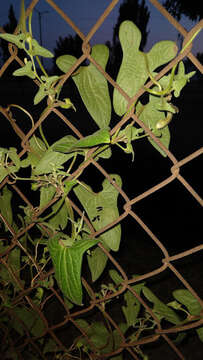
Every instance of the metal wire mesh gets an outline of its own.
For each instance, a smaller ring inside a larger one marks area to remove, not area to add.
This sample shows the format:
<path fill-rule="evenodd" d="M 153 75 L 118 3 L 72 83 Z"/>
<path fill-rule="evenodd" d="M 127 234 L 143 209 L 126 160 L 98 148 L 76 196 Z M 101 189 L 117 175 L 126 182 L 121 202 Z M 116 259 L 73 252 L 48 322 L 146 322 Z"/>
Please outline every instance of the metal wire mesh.
<path fill-rule="evenodd" d="M 142 193 L 131 198 L 116 184 L 112 180 L 107 171 L 96 161 L 92 159 L 86 162 L 83 169 L 87 168 L 91 164 L 97 173 L 98 171 L 115 186 L 124 204 L 120 215 L 114 222 L 96 232 L 92 227 L 92 236 L 97 236 L 113 226 L 127 219 L 134 223 L 136 228 L 138 223 L 145 235 L 160 251 L 161 255 L 160 261 L 154 269 L 139 276 L 130 277 L 113 254 L 111 254 L 99 243 L 98 245 L 107 256 L 113 268 L 117 270 L 123 279 L 122 288 L 114 293 L 108 293 L 100 299 L 96 295 L 95 288 L 88 279 L 82 278 L 83 286 L 91 296 L 86 295 L 87 299 L 83 308 L 76 311 L 69 311 L 60 293 L 53 286 L 49 288 L 48 293 L 43 303 L 37 306 L 30 296 L 39 285 L 37 280 L 43 281 L 53 273 L 53 269 L 44 272 L 29 253 L 22 245 L 21 240 L 24 234 L 35 229 L 36 221 L 30 224 L 17 233 L 0 213 L 1 219 L 9 230 L 11 240 L 9 249 L 0 254 L 1 263 L 13 278 L 21 290 L 12 305 L 22 302 L 29 308 L 33 308 L 44 324 L 44 332 L 36 337 L 31 336 L 24 323 L 23 327 L 25 332 L 21 339 L 10 338 L 10 345 L 22 360 L 21 353 L 29 344 L 35 353 L 43 359 L 45 358 L 36 341 L 45 336 L 52 337 L 60 350 L 69 352 L 71 348 L 66 346 L 66 341 L 62 340 L 62 332 L 70 334 L 74 328 L 82 335 L 87 336 L 84 331 L 75 321 L 79 317 L 83 317 L 95 310 L 108 320 L 112 329 L 116 329 L 122 340 L 119 349 L 112 353 L 99 355 L 96 348 L 91 355 L 91 359 L 109 358 L 124 351 L 131 357 L 138 360 L 138 356 L 133 349 L 137 346 L 156 342 L 162 338 L 176 354 L 178 358 L 184 359 L 184 356 L 168 335 L 203 325 L 203 318 L 195 320 L 185 325 L 167 328 L 163 328 L 158 318 L 145 301 L 133 290 L 132 286 L 144 280 L 155 278 L 163 272 L 171 272 L 177 278 L 184 288 L 188 289 L 203 307 L 203 302 L 198 294 L 180 272 L 175 264 L 182 259 L 203 250 L 203 245 L 195 246 L 188 250 L 179 252 L 174 255 L 170 256 L 167 248 L 145 223 L 143 219 L 136 212 L 136 205 L 149 198 L 173 183 L 185 189 L 184 196 L 193 197 L 197 207 L 202 204 L 202 199 L 197 192 L 181 174 L 182 167 L 200 156 L 203 152 L 202 147 L 179 161 L 175 157 L 170 151 L 166 149 L 148 128 L 144 126 L 137 116 L 131 112 L 111 129 L 111 135 L 131 118 L 148 133 L 151 137 L 167 154 L 170 164 L 168 168 L 171 174 L 163 180 Z M 113 317 L 104 309 L 103 304 L 123 294 L 127 289 L 135 296 L 156 322 L 157 326 L 153 333 L 149 336 L 143 337 L 139 340 L 128 342 Z M 62 78 L 60 85 L 64 84 L 79 65 L 87 58 L 98 69 L 111 85 L 119 91 L 128 102 L 128 108 L 144 93 L 144 89 L 139 90 L 131 99 L 102 68 L 92 57 L 89 42 L 119 1 L 120 0 L 112 0 L 109 5 L 92 28 L 87 36 L 82 33 L 67 14 L 52 0 L 45 1 L 62 17 L 83 40 L 82 50 L 83 54 L 78 60 L 74 67 Z M 20 158 L 29 151 L 29 140 L 43 122 L 49 121 L 49 116 L 53 115 L 67 126 L 78 138 L 83 136 L 71 122 L 67 116 L 57 108 L 51 108 L 41 115 L 35 122 L 34 126 L 25 134 L 22 129 L 23 125 L 19 126 L 17 122 L 13 120 L 5 108 L 0 107 L 1 114 L 11 126 L 21 141 L 21 150 L 18 154 Z M 29 258 L 36 272 L 35 278 L 25 288 L 16 272 L 14 273 L 8 262 L 8 255 L 16 247 L 20 248 Z M 203 27 L 202 19 L 189 33 L 165 10 L 157 0 L 149 0 L 158 10 L 178 31 L 183 37 L 186 44 L 198 29 Z M 203 67 L 191 51 L 191 46 L 178 56 L 160 71 L 156 78 L 159 79 L 186 55 L 199 71 L 203 74 Z M 23 188 L 14 183 L 7 176 L 1 185 L 1 189 L 8 183 L 12 188 L 20 202 L 35 207 Z M 17 61 L 22 67 L 23 63 L 18 56 L 17 49 L 9 44 L 10 57 L 3 65 L 0 71 L 0 76 L 4 73 L 11 63 Z M 55 298 L 54 311 L 62 314 L 52 325 L 45 313 L 46 305 Z M 27 15 L 33 10 L 40 0 L 32 0 L 27 10 Z M 71 201 L 72 208 L 81 216 L 82 212 L 75 203 Z M 3 340 L 8 336 L 9 330 L 2 326 Z M 9 313 L 11 317 L 16 317 L 10 308 Z M 146 244 L 146 252 L 150 250 Z M 151 81 L 145 86 L 151 86 Z M 39 85 L 35 80 L 35 87 Z M 40 211 L 36 215 L 40 217 Z"/>

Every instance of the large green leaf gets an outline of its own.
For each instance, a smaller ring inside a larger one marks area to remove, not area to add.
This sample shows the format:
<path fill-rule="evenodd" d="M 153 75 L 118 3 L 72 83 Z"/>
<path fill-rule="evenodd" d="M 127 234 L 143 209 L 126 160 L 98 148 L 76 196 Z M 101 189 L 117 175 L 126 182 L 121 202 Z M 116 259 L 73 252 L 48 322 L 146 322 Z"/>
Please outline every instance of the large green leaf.
<path fill-rule="evenodd" d="M 77 87 L 83 101 L 88 111 L 96 123 L 101 128 L 108 126 L 111 118 L 111 103 L 109 94 L 107 81 L 105 78 L 97 69 L 91 62 L 89 65 L 84 67 L 80 67 L 78 74 L 74 75 L 73 79 Z M 105 70 L 109 55 L 109 51 L 106 45 L 96 45 L 93 46 L 91 55 L 96 62 Z M 56 60 L 57 65 L 63 72 L 67 72 L 77 59 L 70 55 L 64 55 Z"/>
<path fill-rule="evenodd" d="M 132 98 L 144 84 L 149 76 L 146 64 L 145 54 L 139 50 L 141 39 L 141 35 L 140 31 L 134 23 L 130 21 L 123 21 L 120 27 L 119 37 L 123 53 L 122 63 L 116 81 L 121 88 Z M 146 55 L 149 66 L 149 71 L 152 72 L 158 67 L 168 62 L 174 58 L 178 49 L 174 42 L 170 41 L 161 41 L 153 46 L 153 47 Z M 114 109 L 117 114 L 121 116 L 126 112 L 127 102 L 117 89 L 114 89 L 113 100 Z"/>
<path fill-rule="evenodd" d="M 110 136 L 109 129 L 105 128 L 107 129 L 101 129 L 92 134 L 71 143 L 70 138 L 70 136 L 64 137 L 66 138 L 61 139 L 60 143 L 58 142 L 52 147 L 54 151 L 58 151 L 60 152 L 67 153 L 73 151 L 74 149 L 87 148 L 95 146 L 102 144 L 106 144 L 110 143 Z"/>
<path fill-rule="evenodd" d="M 142 286 L 142 291 L 147 299 L 151 302 L 153 303 L 153 311 L 166 320 L 172 323 L 173 324 L 178 325 L 181 321 L 181 320 L 174 310 L 173 310 L 168 306 L 166 305 L 155 296 L 150 289 L 144 286 L 143 288 Z"/>
<path fill-rule="evenodd" d="M 96 230 L 100 230 L 105 226 L 117 219 L 119 215 L 117 205 L 117 198 L 119 193 L 110 182 L 106 179 L 102 183 L 103 190 L 95 194 L 90 187 L 80 185 L 76 186 L 73 190 L 78 198 L 82 204 L 88 215 L 91 222 Z M 119 225 L 114 226 L 114 227 L 102 234 L 102 238 L 105 243 L 110 249 L 114 251 L 118 251 L 120 243 L 121 235 L 121 226 Z M 110 175 L 114 180 L 120 187 L 122 185 L 121 178 L 117 175 Z"/>
<path fill-rule="evenodd" d="M 186 306 L 190 314 L 196 316 L 200 315 L 200 313 L 202 310 L 202 308 L 200 304 L 196 298 L 186 289 L 180 289 L 173 291 L 173 297 L 182 304 Z"/>
<path fill-rule="evenodd" d="M 65 154 L 53 151 L 51 148 L 47 150 L 45 154 L 40 160 L 36 166 L 33 170 L 33 174 L 36 175 L 51 173 L 52 172 L 54 167 L 57 167 L 63 164 L 70 159 L 73 155 L 73 153 Z"/>
<path fill-rule="evenodd" d="M 87 250 L 96 244 L 99 240 L 95 239 L 86 238 L 79 241 L 75 241 L 72 247 L 66 247 L 60 242 L 61 234 L 57 234 L 48 241 L 48 247 L 54 265 L 55 271 L 55 277 L 61 290 L 65 296 L 75 304 L 82 305 L 82 296 L 81 273 L 81 269 L 83 256 L 86 250 Z"/>

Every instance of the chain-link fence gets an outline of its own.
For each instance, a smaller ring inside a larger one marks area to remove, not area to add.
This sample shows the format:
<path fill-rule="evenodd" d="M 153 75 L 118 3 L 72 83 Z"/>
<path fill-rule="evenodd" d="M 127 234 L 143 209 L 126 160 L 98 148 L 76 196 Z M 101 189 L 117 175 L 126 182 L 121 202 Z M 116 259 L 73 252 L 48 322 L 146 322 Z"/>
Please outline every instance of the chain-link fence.
<path fill-rule="evenodd" d="M 147 207 L 150 201 L 165 194 L 163 190 L 174 184 L 173 190 L 173 201 L 171 206 L 176 207 L 179 200 L 179 195 L 184 188 L 184 197 L 192 198 L 193 206 L 187 218 L 194 216 L 193 211 L 195 207 L 195 215 L 202 204 L 202 200 L 192 183 L 190 184 L 185 177 L 181 175 L 181 170 L 186 164 L 191 163 L 191 172 L 193 172 L 193 162 L 198 159 L 202 153 L 202 147 L 179 161 L 139 119 L 132 111 L 111 129 L 111 135 L 115 134 L 117 130 L 131 119 L 145 130 L 150 135 L 154 142 L 166 152 L 167 156 L 164 160 L 167 164 L 167 169 L 159 182 L 133 197 L 129 197 L 111 178 L 107 170 L 95 160 L 91 159 L 80 168 L 81 172 L 91 166 L 96 174 L 100 174 L 112 184 L 119 193 L 121 206 L 120 215 L 117 219 L 98 231 L 91 226 L 92 232 L 92 237 L 96 237 L 117 224 L 124 223 L 124 228 L 131 233 L 131 239 L 141 227 L 143 231 L 139 236 L 144 236 L 142 253 L 135 249 L 135 254 L 129 268 L 134 267 L 132 271 L 137 272 L 136 259 L 140 265 L 140 272 L 145 262 L 145 270 L 142 275 L 132 276 L 128 274 L 128 265 L 123 270 L 122 265 L 122 255 L 112 255 L 100 242 L 97 246 L 107 255 L 111 268 L 118 271 L 122 279 L 122 284 L 117 290 L 104 292 L 102 297 L 97 296 L 98 286 L 93 284 L 87 275 L 86 279 L 82 277 L 83 286 L 86 291 L 84 307 L 70 310 L 57 287 L 53 284 L 48 286 L 40 305 L 33 301 L 33 294 L 53 273 L 53 268 L 47 268 L 37 264 L 35 256 L 31 255 L 30 250 L 23 245 L 22 238 L 31 231 L 36 232 L 36 219 L 16 233 L 16 229 L 11 226 L 4 216 L 0 214 L 1 220 L 8 230 L 6 235 L 10 245 L 1 254 L 1 271 L 6 271 L 16 284 L 19 289 L 18 293 L 11 304 L 7 304 L 4 316 L 10 316 L 13 322 L 19 322 L 23 329 L 20 334 L 11 336 L 10 329 L 5 326 L 3 320 L 1 326 L 1 339 L 3 345 L 9 339 L 9 346 L 17 355 L 19 359 L 23 359 L 22 354 L 24 350 L 29 349 L 42 359 L 49 358 L 42 352 L 43 340 L 48 338 L 53 339 L 56 346 L 55 354 L 59 351 L 66 353 L 67 358 L 74 358 L 75 340 L 84 336 L 91 345 L 90 359 L 99 359 L 112 358 L 122 353 L 128 358 L 138 359 L 140 355 L 135 351 L 141 346 L 157 343 L 161 340 L 169 345 L 168 350 L 171 354 L 171 359 L 176 357 L 182 359 L 187 355 L 182 353 L 175 341 L 171 338 L 171 334 L 183 334 L 186 330 L 200 328 L 203 324 L 202 316 L 191 317 L 191 322 L 174 326 L 164 326 L 155 311 L 151 309 L 148 301 L 144 301 L 133 286 L 145 280 L 149 286 L 151 282 L 157 279 L 159 295 L 171 292 L 167 287 L 167 281 L 163 283 L 160 276 L 165 273 L 176 279 L 177 287 L 187 289 L 202 307 L 201 292 L 201 280 L 195 292 L 191 279 L 187 280 L 187 273 L 179 269 L 178 263 L 185 259 L 194 257 L 203 250 L 203 245 L 195 243 L 194 248 L 192 238 L 190 244 L 191 248 L 184 251 L 176 251 L 174 255 L 170 256 L 167 246 L 162 240 L 163 236 L 159 239 L 147 225 L 143 215 L 139 216 L 139 204 L 143 203 Z M 112 313 L 106 305 L 111 299 L 111 309 L 117 309 L 118 298 L 128 290 L 136 298 L 156 324 L 150 333 L 137 339 L 128 340 L 119 325 L 121 315 Z M 83 40 L 82 50 L 83 54 L 78 60 L 74 67 L 61 80 L 61 86 L 68 80 L 77 67 L 86 59 L 98 69 L 112 87 L 116 89 L 124 96 L 128 103 L 128 109 L 146 91 L 142 87 L 131 99 L 92 57 L 89 42 L 119 1 L 115 0 L 109 1 L 109 5 L 86 37 L 71 20 L 71 14 L 65 14 L 59 4 L 51 0 L 46 0 L 53 10 L 62 17 Z M 82 138 L 81 134 L 69 119 L 68 115 L 53 106 L 39 116 L 31 129 L 24 133 L 25 125 L 14 120 L 6 107 L 0 107 L 2 121 L 7 122 L 7 128 L 11 126 L 21 143 L 21 149 L 18 154 L 21 159 L 29 150 L 29 139 L 38 131 L 40 124 L 45 123 L 47 128 L 49 122 L 56 118 L 72 131 L 77 137 Z M 113 351 L 101 354 L 88 337 L 88 332 L 77 322 L 77 318 L 88 319 L 88 315 L 96 320 L 103 317 L 113 333 L 115 330 L 120 338 L 120 345 Z M 26 279 L 24 284 L 19 275 L 11 265 L 9 256 L 17 247 L 28 258 L 29 266 L 34 268 L 32 279 Z M 21 302 L 28 309 L 34 310 L 43 323 L 43 331 L 34 335 L 25 320 L 19 317 L 13 309 Z M 1 184 L 1 191 L 7 184 L 16 195 L 16 202 L 35 209 L 35 205 L 30 198 L 25 186 L 17 183 L 7 176 Z M 157 0 L 149 0 L 177 30 L 183 37 L 186 45 L 197 30 L 203 27 L 202 20 L 188 33 L 165 9 Z M 160 71 L 156 78 L 158 80 L 186 56 L 202 74 L 203 67 L 191 51 L 192 44 Z M 20 66 L 24 65 L 18 55 L 17 47 L 9 44 L 10 57 L 3 65 L 0 71 L 1 77 L 13 62 L 18 62 Z M 150 257 L 146 258 L 146 253 L 150 252 L 153 263 L 153 249 L 158 249 L 159 254 L 156 265 L 150 267 Z M 70 196 L 71 204 L 75 212 L 81 217 L 83 212 Z M 40 1 L 33 0 L 27 9 L 27 17 Z M 166 224 L 173 229 L 176 238 L 176 229 L 167 214 Z M 192 272 L 193 263 L 186 262 L 188 272 Z M 7 299 L 3 299 L 3 288 L 5 284 L 1 285 L 1 301 L 5 303 Z M 35 80 L 30 80 L 36 87 L 40 84 Z M 174 249 L 179 239 L 174 238 Z M 150 87 L 153 81 L 149 81 L 146 87 Z M 199 237 L 194 228 L 194 237 Z M 169 169 L 170 175 L 164 176 Z M 136 177 L 142 177 L 141 171 Z M 5 235 L 0 240 L 5 242 Z M 89 220 L 84 216 L 84 222 Z M 159 216 L 155 222 L 159 223 Z M 48 205 L 52 206 L 54 200 Z M 37 218 L 41 215 L 38 211 Z M 170 207 L 170 203 L 164 206 Z M 192 358 L 192 353 L 188 358 Z M 128 252 L 126 248 L 126 257 Z"/>

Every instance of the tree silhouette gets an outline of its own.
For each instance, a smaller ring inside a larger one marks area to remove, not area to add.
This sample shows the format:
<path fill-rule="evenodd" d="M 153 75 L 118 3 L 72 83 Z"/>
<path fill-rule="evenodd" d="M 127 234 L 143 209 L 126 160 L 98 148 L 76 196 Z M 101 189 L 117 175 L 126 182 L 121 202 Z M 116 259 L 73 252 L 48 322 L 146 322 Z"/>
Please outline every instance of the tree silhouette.
<path fill-rule="evenodd" d="M 111 48 L 109 45 L 111 57 L 109 66 L 108 70 L 113 78 L 117 73 L 121 63 L 122 55 L 122 51 L 119 39 L 119 28 L 122 22 L 126 20 L 130 20 L 135 23 L 140 30 L 142 34 L 142 38 L 140 46 L 140 50 L 143 50 L 146 44 L 148 34 L 147 27 L 150 16 L 150 13 L 147 6 L 145 4 L 145 0 L 143 0 L 139 4 L 139 0 L 124 0 L 119 9 L 119 16 L 113 32 L 113 43 Z"/>
<path fill-rule="evenodd" d="M 198 21 L 203 18 L 203 10 L 202 3 L 201 1 L 197 1 L 193 2 L 190 0 L 166 0 L 163 2 L 163 6 L 165 6 L 168 11 L 178 20 L 180 20 L 182 15 L 186 16 L 190 19 L 194 21 Z"/>
<path fill-rule="evenodd" d="M 61 72 L 57 66 L 56 65 L 56 59 L 60 56 L 69 54 L 68 55 L 76 56 L 74 57 L 78 58 L 83 54 L 82 49 L 82 44 L 83 42 L 81 38 L 76 34 L 75 36 L 70 35 L 64 38 L 63 38 L 60 36 L 58 40 L 56 42 L 56 48 L 54 48 L 54 56 L 53 60 L 54 62 L 53 71 L 56 75 L 56 73 L 60 73 L 61 75 Z"/>
<path fill-rule="evenodd" d="M 17 24 L 17 19 L 16 19 L 13 7 L 13 5 L 11 5 L 9 9 L 8 17 L 9 21 L 8 23 L 3 26 L 3 29 L 8 33 L 13 33 L 16 28 Z M 2 39 L 0 39 L 1 54 L 1 58 L 4 63 L 9 57 L 10 55 L 8 48 L 8 42 Z"/>

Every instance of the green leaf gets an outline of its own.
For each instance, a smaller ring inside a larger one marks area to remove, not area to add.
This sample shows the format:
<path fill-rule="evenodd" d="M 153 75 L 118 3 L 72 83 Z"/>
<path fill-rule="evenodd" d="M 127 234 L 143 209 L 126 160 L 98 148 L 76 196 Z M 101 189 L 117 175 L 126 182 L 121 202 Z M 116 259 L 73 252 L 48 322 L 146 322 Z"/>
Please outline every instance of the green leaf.
<path fill-rule="evenodd" d="M 21 161 L 17 153 L 17 149 L 12 147 L 10 147 L 8 153 L 9 158 L 12 160 L 16 167 L 16 171 L 18 171 L 19 170 L 21 165 Z"/>
<path fill-rule="evenodd" d="M 121 336 L 120 335 L 120 334 L 116 328 L 114 331 L 113 329 L 113 335 L 114 345 L 113 349 L 114 351 L 118 349 L 120 346 L 123 340 Z M 122 323 L 118 324 L 118 325 L 122 333 L 125 334 L 126 330 L 127 332 L 128 326 L 126 323 Z M 113 360 L 123 360 L 123 355 L 121 354 L 112 358 L 110 359 Z"/>
<path fill-rule="evenodd" d="M 24 324 L 34 337 L 35 336 L 41 336 L 44 330 L 44 324 L 42 320 L 35 311 L 31 309 L 27 309 L 26 307 L 18 307 L 13 309 L 16 315 Z M 22 336 L 26 333 L 25 332 L 21 323 L 15 317 L 12 323 L 13 328 Z"/>
<path fill-rule="evenodd" d="M 74 145 L 77 141 L 78 140 L 74 137 L 70 135 L 68 135 L 55 142 L 52 146 L 52 150 L 57 151 L 62 153 L 66 153 L 70 152 Z"/>
<path fill-rule="evenodd" d="M 63 55 L 61 56 L 56 59 L 56 63 L 60 70 L 65 73 L 69 71 L 71 67 L 75 64 L 77 60 L 76 57 L 75 57 L 71 55 Z"/>
<path fill-rule="evenodd" d="M 22 49 L 24 48 L 24 44 L 26 37 L 26 35 L 24 34 L 15 35 L 7 33 L 5 34 L 0 34 L 0 38 L 1 38 L 7 41 L 15 44 L 18 48 Z"/>
<path fill-rule="evenodd" d="M 117 205 L 117 198 L 119 194 L 112 184 L 106 179 L 102 183 L 103 190 L 95 194 L 90 187 L 80 185 L 76 186 L 73 190 L 80 201 L 82 205 L 86 211 L 92 224 L 96 230 L 100 230 L 105 226 L 117 219 L 119 215 Z M 118 251 L 120 243 L 121 237 L 121 228 L 120 224 L 119 224 L 102 234 L 102 238 L 105 243 L 110 249 L 114 251 Z M 111 175 L 111 178 L 120 186 L 122 185 L 121 178 L 117 175 Z"/>
<path fill-rule="evenodd" d="M 161 98 L 151 95 L 149 97 L 149 103 L 145 105 L 144 109 L 142 112 L 139 117 L 141 121 L 151 129 L 156 129 L 156 126 L 158 122 L 163 120 L 164 121 L 166 116 L 165 115 L 163 111 L 159 111 L 158 109 L 162 106 L 162 102 Z M 170 134 L 168 126 L 167 126 L 158 131 L 159 139 L 163 144 L 166 148 L 169 148 L 170 140 Z M 149 142 L 165 157 L 166 157 L 166 153 L 161 149 L 151 137 L 148 137 Z"/>
<path fill-rule="evenodd" d="M 62 230 L 66 228 L 68 221 L 68 215 L 69 217 L 68 209 L 65 202 L 64 202 L 57 211 L 50 219 L 48 222 L 55 230 Z M 57 202 L 52 206 L 51 211 L 53 211 L 53 213 L 58 206 L 58 202 Z"/>
<path fill-rule="evenodd" d="M 196 329 L 197 334 L 200 340 L 203 342 L 203 327 L 199 327 L 201 328 Z"/>
<path fill-rule="evenodd" d="M 164 40 L 159 42 L 155 44 L 147 54 L 147 55 L 149 70 L 151 73 L 159 67 L 167 63 L 173 59 L 176 55 L 178 51 L 178 48 L 175 42 L 173 41 Z"/>
<path fill-rule="evenodd" d="M 18 69 L 13 72 L 13 75 L 16 76 L 27 76 L 32 79 L 35 79 L 36 77 L 35 73 L 33 71 L 32 67 L 32 63 L 31 61 L 27 61 L 27 62 L 23 67 Z"/>
<path fill-rule="evenodd" d="M 153 311 L 165 319 L 173 324 L 178 325 L 181 321 L 181 320 L 174 310 L 173 310 L 169 307 L 166 305 L 155 296 L 150 289 L 144 286 L 143 288 L 142 286 L 142 291 L 147 299 L 151 302 L 153 303 Z"/>
<path fill-rule="evenodd" d="M 65 154 L 53 151 L 52 148 L 49 148 L 33 170 L 33 174 L 36 175 L 51 173 L 52 172 L 54 167 L 57 167 L 63 164 L 67 161 L 74 155 L 73 153 Z"/>
<path fill-rule="evenodd" d="M 186 306 L 190 314 L 196 316 L 200 315 L 200 313 L 202 310 L 202 308 L 199 302 L 198 301 L 188 290 L 184 289 L 179 289 L 174 291 L 173 292 L 173 297 L 182 304 Z"/>
<path fill-rule="evenodd" d="M 91 62 L 88 66 L 78 68 L 80 69 L 79 73 L 73 76 L 73 79 L 77 87 L 81 97 L 88 111 L 96 123 L 101 128 L 108 126 L 111 118 L 111 103 L 108 89 L 108 85 L 107 81 L 103 75 L 97 69 Z M 109 51 L 106 45 L 96 45 L 93 46 L 91 55 L 96 62 L 105 70 L 106 65 L 109 57 Z M 69 55 L 65 55 L 65 56 L 58 58 L 56 62 L 58 66 L 63 72 L 67 72 L 70 68 L 75 62 L 77 59 Z"/>
<path fill-rule="evenodd" d="M 39 162 L 47 151 L 46 147 L 43 141 L 39 138 L 35 136 L 32 136 L 29 141 L 30 146 L 32 151 L 28 152 L 27 160 L 31 163 L 32 168 L 36 167 Z"/>
<path fill-rule="evenodd" d="M 91 342 L 90 344 L 85 337 L 80 338 L 79 342 L 84 345 L 89 349 L 91 350 L 91 343 L 97 348 L 100 354 L 104 354 L 109 352 L 113 350 L 113 340 L 105 325 L 101 322 L 94 322 L 90 325 L 84 321 L 80 319 L 76 321 L 81 328 L 87 333 L 88 338 Z"/>
<path fill-rule="evenodd" d="M 11 173 L 15 173 L 16 172 L 20 169 L 21 165 L 21 161 L 19 157 L 18 156 L 16 148 L 11 147 L 9 150 L 4 148 L 0 148 L 0 182 L 2 182 L 3 181 L 5 177 Z M 8 157 L 13 161 L 14 165 L 9 165 L 8 167 Z"/>
<path fill-rule="evenodd" d="M 20 249 L 16 247 L 17 248 L 12 249 L 8 256 L 7 265 L 8 263 L 9 268 L 13 274 L 18 274 L 20 270 Z M 18 285 L 18 284 L 13 277 L 6 267 L 2 264 L 0 266 L 0 276 L 1 282 L 3 279 L 3 283 L 5 280 L 5 283 L 12 283 L 15 289 L 18 290 L 21 288 Z M 21 282 L 23 283 L 22 279 Z"/>
<path fill-rule="evenodd" d="M 87 148 L 95 146 L 102 144 L 109 144 L 110 142 L 110 138 L 109 129 L 105 128 L 107 129 L 101 129 L 92 134 L 81 139 L 76 142 L 72 147 L 72 149 Z"/>
<path fill-rule="evenodd" d="M 81 269 L 83 256 L 86 250 L 95 245 L 99 241 L 96 239 L 92 239 L 88 238 L 79 241 L 75 241 L 72 247 L 67 247 L 63 246 L 60 242 L 61 234 L 57 234 L 48 241 L 48 247 L 54 265 L 55 271 L 55 277 L 61 290 L 65 296 L 67 296 L 69 300 L 78 305 L 82 305 L 82 296 L 81 273 Z"/>
<path fill-rule="evenodd" d="M 191 72 L 187 74 L 185 74 L 185 67 L 183 62 L 181 61 L 179 64 L 178 68 L 178 72 L 177 75 L 175 75 L 173 83 L 174 95 L 175 97 L 179 97 L 182 89 L 187 83 L 191 77 L 195 75 L 196 71 Z"/>
<path fill-rule="evenodd" d="M 126 303 L 126 306 L 122 306 L 122 310 L 125 316 L 127 324 L 129 327 L 135 325 L 137 321 L 137 318 L 141 308 L 141 305 L 137 298 L 128 290 L 127 290 L 124 295 L 124 299 Z M 139 295 L 144 285 L 144 283 L 141 283 L 132 287 L 135 292 Z"/>
<path fill-rule="evenodd" d="M 54 57 L 54 56 L 50 51 L 43 47 L 39 45 L 40 44 L 36 41 L 38 40 L 32 39 L 31 41 L 32 47 L 31 55 L 32 54 L 34 56 L 38 55 L 43 57 L 50 58 Z"/>
<path fill-rule="evenodd" d="M 113 280 L 116 285 L 118 285 L 122 283 L 123 281 L 123 279 L 116 270 L 110 270 L 109 273 L 110 276 L 112 280 Z"/>
<path fill-rule="evenodd" d="M 10 172 L 7 168 L 4 168 L 4 167 L 0 165 L 0 184 L 4 179 Z"/>
<path fill-rule="evenodd" d="M 58 347 L 57 343 L 52 339 L 54 338 L 48 338 L 47 340 L 46 338 L 45 344 L 43 350 L 43 354 L 50 353 L 56 353 L 58 348 Z"/>
<path fill-rule="evenodd" d="M 40 209 L 41 209 L 47 205 L 53 198 L 56 192 L 56 188 L 52 185 L 49 184 L 49 185 L 41 187 L 40 190 L 40 207 L 39 205 Z"/>
<path fill-rule="evenodd" d="M 128 95 L 130 97 L 134 96 L 145 83 L 149 76 L 146 64 L 144 53 L 139 50 L 141 39 L 141 32 L 133 22 L 129 21 L 123 21 L 120 27 L 119 37 L 123 53 L 122 63 L 118 74 L 116 82 Z M 158 67 L 168 62 L 174 58 L 178 50 L 175 42 L 169 41 L 161 41 L 153 46 L 153 48 L 146 54 L 150 72 L 154 71 Z M 114 89 L 113 99 L 113 103 L 115 111 L 120 117 L 127 111 L 127 102 L 117 89 Z"/>
<path fill-rule="evenodd" d="M 97 247 L 96 248 L 92 250 L 90 255 L 87 256 L 88 263 L 90 270 L 93 282 L 97 280 L 100 276 L 104 270 L 106 266 L 108 259 L 107 255 L 103 252 L 101 248 Z"/>
<path fill-rule="evenodd" d="M 37 104 L 45 98 L 46 96 L 51 95 L 55 95 L 55 90 L 51 87 L 53 83 L 55 83 L 58 79 L 60 77 L 56 76 L 47 77 L 45 76 L 41 76 L 41 78 L 44 82 L 40 84 L 39 89 L 34 98 L 34 102 L 35 106 Z"/>
<path fill-rule="evenodd" d="M 0 211 L 1 213 L 8 222 L 11 226 L 13 222 L 13 215 L 11 203 L 12 196 L 12 192 L 9 190 L 7 186 L 4 186 L 4 187 L 0 196 Z"/>

